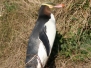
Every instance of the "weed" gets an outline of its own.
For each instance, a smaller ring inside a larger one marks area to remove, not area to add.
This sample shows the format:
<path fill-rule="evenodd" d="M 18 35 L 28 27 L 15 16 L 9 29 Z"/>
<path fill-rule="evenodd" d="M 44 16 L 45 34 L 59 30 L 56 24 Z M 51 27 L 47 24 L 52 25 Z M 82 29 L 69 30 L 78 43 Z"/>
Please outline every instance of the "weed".
<path fill-rule="evenodd" d="M 11 3 L 7 1 L 4 2 L 4 3 L 6 11 L 7 12 L 11 12 L 16 10 L 17 8 L 17 4 L 15 3 Z"/>
<path fill-rule="evenodd" d="M 89 9 L 89 0 L 85 0 L 87 1 L 85 2 L 82 8 L 86 10 L 88 7 Z"/>
<path fill-rule="evenodd" d="M 65 55 L 65 57 L 71 57 L 72 55 L 76 55 L 74 56 L 76 60 L 82 60 L 83 59 L 84 61 L 85 57 L 89 57 L 86 55 L 90 54 L 90 52 L 91 48 L 90 50 L 91 46 L 90 47 L 91 43 L 90 40 L 91 42 L 91 34 L 90 36 L 91 32 L 91 30 L 89 27 L 88 29 L 84 28 L 79 28 L 81 29 L 78 29 L 77 35 L 75 35 L 71 38 L 66 39 L 66 40 L 61 46 L 62 49 L 60 53 L 61 55 Z M 81 31 L 82 30 L 84 31 Z M 82 32 L 82 33 L 81 34 L 81 32 Z"/>

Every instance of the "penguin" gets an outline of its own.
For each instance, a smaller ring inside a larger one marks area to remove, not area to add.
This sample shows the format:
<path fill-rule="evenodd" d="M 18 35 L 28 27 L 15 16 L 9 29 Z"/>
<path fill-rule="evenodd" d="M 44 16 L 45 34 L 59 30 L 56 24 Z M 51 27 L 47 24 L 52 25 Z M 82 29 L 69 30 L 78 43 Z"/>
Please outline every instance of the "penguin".
<path fill-rule="evenodd" d="M 51 11 L 52 8 L 59 8 L 63 6 L 62 4 L 60 5 L 55 5 L 52 3 L 43 3 L 40 8 L 39 11 L 38 15 L 38 19 L 37 20 L 34 28 L 29 38 L 27 49 L 26 57 L 26 61 L 25 64 L 26 64 L 25 68 L 44 68 L 49 57 L 51 53 L 52 49 L 56 34 L 56 31 L 55 18 Z"/>

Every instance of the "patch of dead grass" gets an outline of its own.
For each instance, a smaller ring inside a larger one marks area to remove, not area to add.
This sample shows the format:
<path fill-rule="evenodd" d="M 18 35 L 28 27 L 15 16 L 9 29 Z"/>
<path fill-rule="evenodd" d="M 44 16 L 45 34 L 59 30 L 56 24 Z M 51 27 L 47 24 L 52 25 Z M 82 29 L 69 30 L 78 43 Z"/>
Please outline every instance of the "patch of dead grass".
<path fill-rule="evenodd" d="M 0 30 L 3 29 L 3 31 L 0 31 L 0 34 L 2 34 L 0 37 L 1 37 L 0 42 L 0 48 L 1 46 L 2 50 L 0 50 L 0 68 L 24 68 L 25 57 L 26 55 L 26 50 L 28 39 L 33 28 L 38 15 L 38 12 L 37 12 L 41 4 L 42 3 L 47 1 L 45 0 L 11 0 L 7 1 L 10 3 L 16 3 L 18 7 L 17 8 L 15 11 L 9 12 L 10 13 L 4 12 L 4 13 L 2 17 L 4 19 L 0 20 Z M 89 4 L 90 7 L 87 7 L 85 10 L 83 6 L 85 5 L 86 1 L 87 0 L 80 0 L 82 1 L 76 0 L 60 0 L 62 1 L 56 0 L 49 0 L 49 2 L 60 3 L 64 3 L 65 5 L 65 7 L 61 9 L 55 9 L 53 10 L 55 15 L 56 21 L 57 31 L 60 33 L 66 38 L 72 37 L 73 35 L 77 33 L 78 28 L 82 27 L 82 28 L 87 25 L 88 25 L 88 18 L 90 15 L 90 11 L 91 4 Z M 61 57 L 59 60 L 55 60 L 56 64 L 55 63 L 56 67 L 56 68 L 60 68 L 60 67 L 64 68 L 66 67 L 64 63 L 62 63 L 66 60 L 61 61 Z M 71 67 L 69 66 L 73 66 L 68 64 L 69 67 L 72 68 L 76 66 Z M 5 6 L 3 11 L 5 11 L 6 10 Z M 2 5 L 3 3 L 4 2 L 0 2 Z M 5 33 L 4 32 L 4 30 L 6 30 L 8 31 L 5 31 Z M 7 34 L 6 36 L 3 34 L 6 34 Z M 4 25 L 4 28 L 3 27 Z M 7 41 L 4 41 L 5 40 Z"/>

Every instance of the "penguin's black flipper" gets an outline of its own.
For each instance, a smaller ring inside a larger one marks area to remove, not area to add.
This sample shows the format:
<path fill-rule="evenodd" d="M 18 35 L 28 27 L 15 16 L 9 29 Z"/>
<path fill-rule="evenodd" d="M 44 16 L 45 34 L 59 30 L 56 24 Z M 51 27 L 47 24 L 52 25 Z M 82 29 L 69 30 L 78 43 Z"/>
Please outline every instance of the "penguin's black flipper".
<path fill-rule="evenodd" d="M 46 27 L 47 26 L 43 27 L 44 28 L 40 31 L 39 36 L 40 39 L 43 43 L 45 47 L 47 54 L 47 56 L 49 56 L 50 50 L 50 46 L 48 38 L 46 34 Z"/>

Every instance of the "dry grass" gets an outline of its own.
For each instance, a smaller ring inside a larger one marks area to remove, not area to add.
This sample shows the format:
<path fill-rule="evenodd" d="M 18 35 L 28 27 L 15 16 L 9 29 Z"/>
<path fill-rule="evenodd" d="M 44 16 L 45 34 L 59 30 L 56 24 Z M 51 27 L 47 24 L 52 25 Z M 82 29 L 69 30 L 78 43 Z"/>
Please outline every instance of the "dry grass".
<path fill-rule="evenodd" d="M 25 57 L 26 55 L 26 50 L 28 39 L 33 28 L 37 17 L 38 16 L 38 12 L 37 12 L 41 4 L 42 3 L 47 1 L 45 0 L 9 0 L 7 1 L 4 0 L 0 1 L 0 16 L 1 14 L 0 21 L 0 68 L 24 68 Z M 88 19 L 91 19 L 91 2 L 90 0 L 58 0 L 49 0 L 49 2 L 60 3 L 64 3 L 65 5 L 66 6 L 62 9 L 54 9 L 53 12 L 55 14 L 57 30 L 59 33 L 63 35 L 63 37 L 68 38 L 72 37 L 73 36 L 77 33 L 78 28 L 85 28 L 83 27 L 88 26 Z M 66 66 L 69 66 L 69 68 L 82 68 L 82 65 L 78 64 L 78 66 L 73 63 L 68 64 L 70 63 L 67 63 L 72 61 L 65 62 L 63 62 L 67 60 L 61 60 L 61 57 L 59 56 L 56 57 L 55 62 L 56 68 L 66 68 Z M 90 67 L 86 67 L 86 68 L 90 68 L 91 66 L 89 65 L 85 65 Z M 87 1 L 90 3 L 88 5 Z M 72 65 L 73 64 L 73 67 Z"/>

